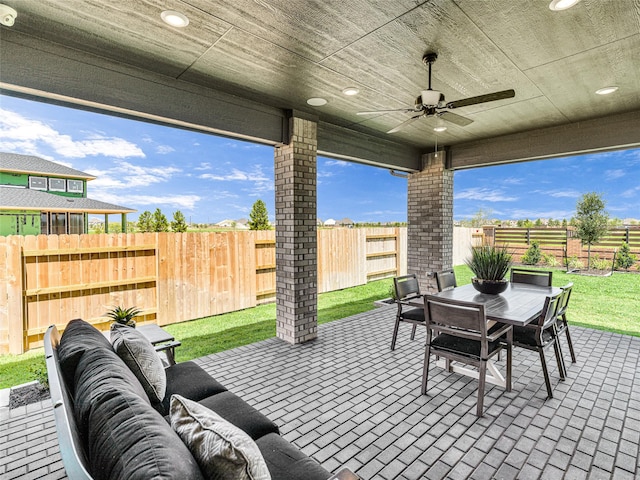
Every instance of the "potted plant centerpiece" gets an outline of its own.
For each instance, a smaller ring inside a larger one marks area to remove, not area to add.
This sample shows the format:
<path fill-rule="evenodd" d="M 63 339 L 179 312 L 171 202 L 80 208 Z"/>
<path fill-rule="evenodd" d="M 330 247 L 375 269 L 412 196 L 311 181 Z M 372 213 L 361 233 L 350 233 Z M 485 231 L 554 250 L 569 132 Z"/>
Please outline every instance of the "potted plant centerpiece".
<path fill-rule="evenodd" d="M 508 251 L 506 246 L 498 247 L 485 245 L 472 248 L 472 255 L 465 262 L 475 275 L 472 279 L 472 283 L 475 289 L 482 293 L 491 294 L 498 294 L 507 289 L 508 281 L 505 277 L 512 263 L 512 255 Z"/>
<path fill-rule="evenodd" d="M 119 306 L 115 306 L 110 309 L 106 314 L 106 316 L 112 319 L 114 325 L 119 324 L 135 328 L 136 324 L 134 318 L 141 313 L 141 310 L 136 307 L 132 307 L 125 309 Z"/>

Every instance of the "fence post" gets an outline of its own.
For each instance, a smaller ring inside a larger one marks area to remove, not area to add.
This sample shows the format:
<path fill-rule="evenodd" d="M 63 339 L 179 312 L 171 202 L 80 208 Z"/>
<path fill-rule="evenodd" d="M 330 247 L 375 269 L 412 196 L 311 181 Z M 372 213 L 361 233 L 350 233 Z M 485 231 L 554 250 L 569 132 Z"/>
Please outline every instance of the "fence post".
<path fill-rule="evenodd" d="M 625 229 L 625 241 L 628 245 L 629 244 L 630 236 L 630 231 L 629 226 L 626 226 Z"/>
<path fill-rule="evenodd" d="M 527 228 L 526 235 L 526 241 L 527 245 L 530 245 L 530 228 Z"/>
<path fill-rule="evenodd" d="M 495 246 L 495 226 L 483 226 L 482 228 L 483 230 L 484 244 L 491 246 Z"/>

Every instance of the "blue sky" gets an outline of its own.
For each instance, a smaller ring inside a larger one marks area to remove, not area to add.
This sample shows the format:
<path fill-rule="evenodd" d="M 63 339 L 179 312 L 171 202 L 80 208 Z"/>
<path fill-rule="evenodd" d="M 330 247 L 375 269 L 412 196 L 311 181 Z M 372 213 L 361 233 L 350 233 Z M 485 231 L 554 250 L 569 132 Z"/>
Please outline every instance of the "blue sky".
<path fill-rule="evenodd" d="M 33 155 L 58 162 L 96 176 L 87 186 L 88 197 L 144 211 L 160 208 L 170 219 L 174 211 L 181 210 L 188 220 L 199 223 L 213 223 L 226 219 L 247 218 L 255 200 L 263 199 L 273 221 L 274 217 L 273 148 L 245 142 L 0 95 L 0 151 Z M 504 219 L 569 218 L 574 214 L 576 201 L 584 192 L 595 191 L 603 194 L 611 217 L 640 219 L 640 149 L 459 171 L 454 176 L 454 217 L 458 220 L 470 217 L 480 209 L 492 212 L 492 217 Z M 407 198 L 406 180 L 391 176 L 388 170 L 320 157 L 318 161 L 318 217 L 324 220 L 348 218 L 358 222 L 406 221 Z"/>

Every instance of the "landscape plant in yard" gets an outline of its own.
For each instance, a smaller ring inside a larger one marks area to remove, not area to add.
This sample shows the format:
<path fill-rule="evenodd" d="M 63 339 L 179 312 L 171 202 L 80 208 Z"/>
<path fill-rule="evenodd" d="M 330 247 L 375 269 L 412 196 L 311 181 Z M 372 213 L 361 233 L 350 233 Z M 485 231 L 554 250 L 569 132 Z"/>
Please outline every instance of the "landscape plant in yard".
<path fill-rule="evenodd" d="M 623 242 L 617 253 L 616 257 L 616 261 L 615 268 L 620 269 L 628 270 L 636 261 L 636 255 L 630 253 L 630 248 L 629 243 Z"/>
<path fill-rule="evenodd" d="M 596 243 L 605 236 L 608 230 L 609 215 L 605 210 L 605 202 L 598 193 L 592 192 L 583 195 L 576 205 L 576 234 L 583 244 L 588 246 L 588 254 L 587 265 L 591 267 L 591 246 Z"/>

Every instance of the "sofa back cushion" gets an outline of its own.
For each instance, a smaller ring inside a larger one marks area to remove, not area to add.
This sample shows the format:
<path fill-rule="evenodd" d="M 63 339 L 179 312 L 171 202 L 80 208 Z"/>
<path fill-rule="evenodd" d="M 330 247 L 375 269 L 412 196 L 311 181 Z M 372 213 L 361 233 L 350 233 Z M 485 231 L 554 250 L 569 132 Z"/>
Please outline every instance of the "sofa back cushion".
<path fill-rule="evenodd" d="M 136 378 L 115 352 L 101 349 L 84 352 L 76 371 L 76 391 L 74 399 L 76 422 L 84 439 L 89 467 L 94 478 L 115 480 L 160 478 L 167 479 L 201 479 L 202 475 L 195 460 L 164 418 L 152 407 L 144 390 Z"/>
<path fill-rule="evenodd" d="M 74 392 L 75 388 L 74 379 L 77 366 L 81 358 L 86 351 L 94 351 L 98 349 L 113 351 L 111 344 L 107 338 L 95 327 L 81 319 L 74 319 L 67 324 L 61 338 L 57 349 L 60 368 L 70 392 Z"/>

